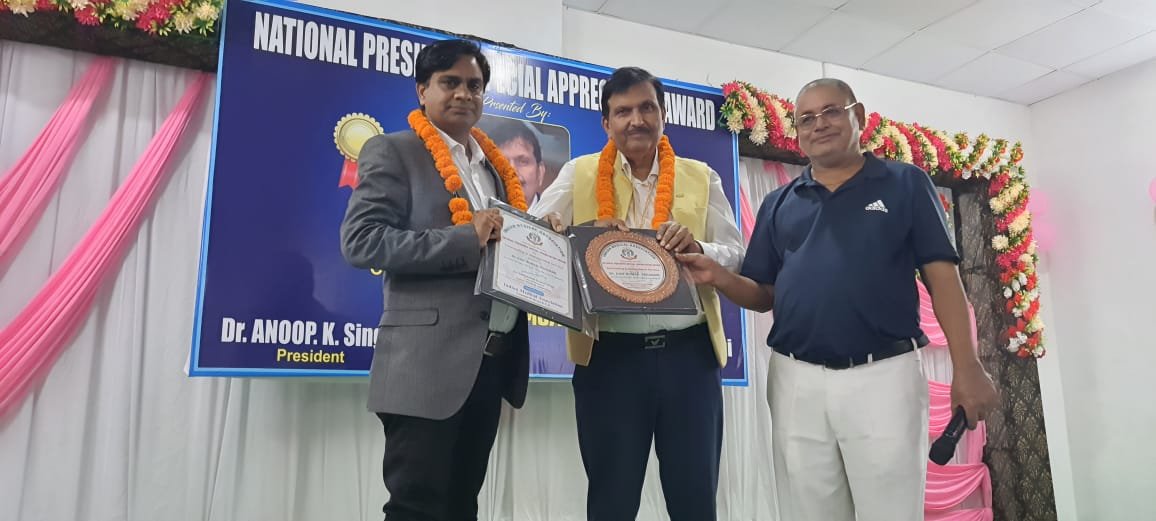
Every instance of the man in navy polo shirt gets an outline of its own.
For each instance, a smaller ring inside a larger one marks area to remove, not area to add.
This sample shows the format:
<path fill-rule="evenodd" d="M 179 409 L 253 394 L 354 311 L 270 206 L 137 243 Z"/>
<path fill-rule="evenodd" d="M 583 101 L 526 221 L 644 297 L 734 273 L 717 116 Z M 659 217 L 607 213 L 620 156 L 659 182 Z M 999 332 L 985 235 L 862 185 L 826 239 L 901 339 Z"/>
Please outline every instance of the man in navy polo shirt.
<path fill-rule="evenodd" d="M 727 271 L 703 255 L 680 254 L 698 284 L 712 284 L 738 305 L 761 312 L 775 309 L 775 320 L 767 342 L 774 349 L 768 373 L 768 399 L 772 417 L 772 442 L 778 494 L 784 519 L 799 521 L 921 521 L 928 445 L 928 388 L 917 350 L 928 342 L 919 327 L 916 273 L 920 273 L 932 296 L 935 313 L 947 337 L 953 365 L 952 401 L 965 409 L 971 428 L 997 404 L 997 391 L 979 361 L 971 338 L 966 299 L 957 268 L 959 258 L 949 239 L 942 208 L 929 175 L 913 165 L 884 160 L 859 150 L 866 112 L 846 82 L 827 78 L 808 83 L 799 93 L 795 114 L 800 146 L 812 162 L 801 176 L 767 196 L 761 206 L 740 275 Z"/>

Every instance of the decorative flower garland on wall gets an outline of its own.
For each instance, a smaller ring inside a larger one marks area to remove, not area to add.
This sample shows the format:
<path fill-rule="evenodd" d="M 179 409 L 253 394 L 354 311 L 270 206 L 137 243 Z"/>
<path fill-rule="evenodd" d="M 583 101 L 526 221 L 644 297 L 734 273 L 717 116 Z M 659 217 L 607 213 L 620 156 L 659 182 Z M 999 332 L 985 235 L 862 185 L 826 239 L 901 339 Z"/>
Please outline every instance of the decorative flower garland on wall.
<path fill-rule="evenodd" d="M 80 24 L 90 26 L 103 25 L 120 29 L 135 28 L 146 33 L 164 36 L 172 33 L 209 35 L 217 30 L 217 23 L 224 0 L 0 0 L 0 12 L 8 11 L 26 17 L 37 13 L 60 12 L 73 15 Z"/>
<path fill-rule="evenodd" d="M 862 134 L 862 147 L 884 158 L 915 164 L 934 177 L 950 176 L 956 179 L 987 183 L 990 207 L 995 217 L 995 231 L 990 244 L 996 254 L 1006 311 L 1015 323 L 1006 332 L 1006 349 L 1020 357 L 1041 357 L 1046 353 L 1042 334 L 1044 325 L 1039 314 L 1039 295 L 1036 268 L 1038 262 L 1037 247 L 1031 228 L 1031 215 L 1027 208 L 1029 189 L 1021 163 L 1023 156 L 1021 143 L 980 135 L 973 140 L 963 132 L 950 136 L 942 131 L 896 121 L 871 113 Z M 788 100 L 765 92 L 746 82 L 736 81 L 722 85 L 725 100 L 720 110 L 720 123 L 733 133 L 748 131 L 751 142 L 802 155 L 798 145 L 794 122 L 794 105 Z"/>

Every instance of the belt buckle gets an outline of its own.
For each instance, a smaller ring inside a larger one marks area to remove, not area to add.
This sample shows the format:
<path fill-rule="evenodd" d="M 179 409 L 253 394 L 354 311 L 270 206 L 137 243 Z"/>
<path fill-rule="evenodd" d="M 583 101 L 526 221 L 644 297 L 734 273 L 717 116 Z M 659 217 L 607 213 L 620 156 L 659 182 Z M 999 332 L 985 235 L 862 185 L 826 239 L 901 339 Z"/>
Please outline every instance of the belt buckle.
<path fill-rule="evenodd" d="M 492 331 L 489 331 L 483 354 L 490 357 L 502 355 L 505 351 L 504 338 L 504 334 Z"/>
<path fill-rule="evenodd" d="M 644 349 L 658 349 L 666 347 L 666 334 L 658 334 L 656 335 L 648 335 L 644 336 Z"/>

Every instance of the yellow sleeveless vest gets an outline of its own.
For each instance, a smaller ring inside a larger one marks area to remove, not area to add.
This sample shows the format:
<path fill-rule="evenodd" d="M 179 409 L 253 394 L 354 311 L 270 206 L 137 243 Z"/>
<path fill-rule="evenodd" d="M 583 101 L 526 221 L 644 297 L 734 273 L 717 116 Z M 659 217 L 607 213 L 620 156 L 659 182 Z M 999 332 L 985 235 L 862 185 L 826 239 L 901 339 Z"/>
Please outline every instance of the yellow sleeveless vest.
<path fill-rule="evenodd" d="M 676 156 L 675 168 L 674 199 L 671 212 L 674 221 L 690 229 L 696 239 L 700 240 L 705 237 L 709 198 L 710 170 L 704 163 Z M 599 153 L 578 157 L 575 164 L 573 187 L 573 224 L 580 224 L 598 219 L 598 204 L 595 192 Z M 713 348 L 720 367 L 725 366 L 727 359 L 727 342 L 723 327 L 718 295 L 712 287 L 704 286 L 699 288 L 699 295 L 708 323 Z M 579 365 L 587 366 L 591 358 L 594 339 L 579 332 L 567 330 L 567 352 L 571 361 Z M 621 175 L 613 175 L 615 191 L 617 218 L 624 220 L 634 190 L 629 180 Z M 620 155 L 615 164 L 616 173 L 623 168 Z"/>

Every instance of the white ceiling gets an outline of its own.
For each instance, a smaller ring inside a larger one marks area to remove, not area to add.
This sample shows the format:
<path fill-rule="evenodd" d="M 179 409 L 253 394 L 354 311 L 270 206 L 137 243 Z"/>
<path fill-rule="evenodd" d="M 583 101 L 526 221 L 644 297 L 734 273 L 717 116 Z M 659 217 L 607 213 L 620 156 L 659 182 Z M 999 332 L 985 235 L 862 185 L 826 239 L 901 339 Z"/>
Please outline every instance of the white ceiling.
<path fill-rule="evenodd" d="M 627 20 L 840 65 L 960 91 L 1029 105 L 1129 66 L 1156 58 L 1156 0 L 563 0 L 567 6 Z"/>

